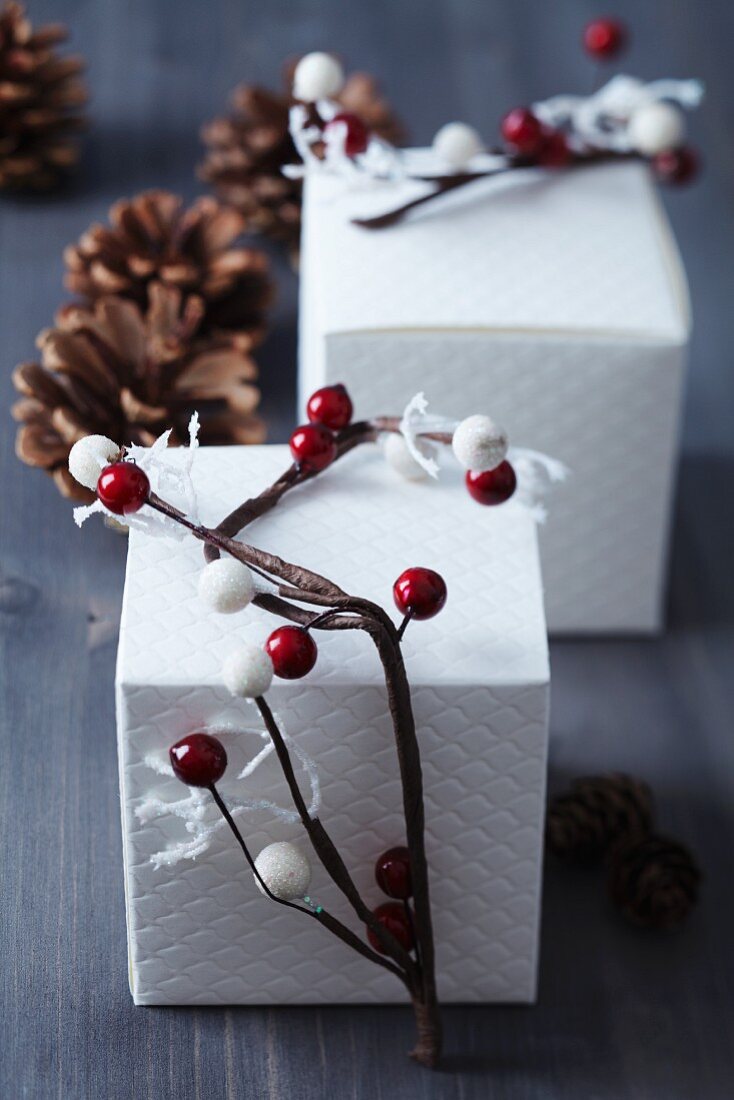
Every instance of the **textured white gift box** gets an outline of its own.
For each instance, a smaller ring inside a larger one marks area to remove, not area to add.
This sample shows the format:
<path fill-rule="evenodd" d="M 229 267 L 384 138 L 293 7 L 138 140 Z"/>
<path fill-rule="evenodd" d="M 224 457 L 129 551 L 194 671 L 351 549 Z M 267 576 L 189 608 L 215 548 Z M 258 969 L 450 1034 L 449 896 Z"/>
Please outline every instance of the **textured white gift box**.
<path fill-rule="evenodd" d="M 390 606 L 392 581 L 409 564 L 433 565 L 445 576 L 450 596 L 440 617 L 410 626 L 404 644 L 425 771 L 427 832 L 440 992 L 446 1001 L 531 1001 L 535 993 L 542 854 L 549 677 L 535 526 L 519 506 L 478 510 L 450 472 L 437 484 L 412 485 L 395 479 L 377 449 L 361 448 L 246 530 L 252 543 L 322 572 L 348 590 Z M 232 700 L 219 684 L 222 661 L 241 639 L 261 642 L 279 621 L 253 607 L 230 617 L 208 612 L 195 594 L 203 548 L 192 539 L 179 543 L 134 532 L 130 540 L 117 675 L 118 729 L 131 990 L 137 1004 L 282 1003 L 402 1001 L 403 988 L 391 975 L 358 956 L 315 923 L 261 898 L 230 833 L 223 829 L 198 859 L 155 870 L 149 856 L 187 835 L 181 821 L 170 814 L 141 825 L 134 811 L 153 793 L 168 803 L 187 795 L 180 782 L 154 773 L 145 758 L 165 759 L 168 747 L 192 728 L 225 724 L 252 729 L 261 726 L 254 705 Z M 323 795 L 322 816 L 368 904 L 384 902 L 371 876 L 375 857 L 387 847 L 404 841 L 400 788 L 381 666 L 366 635 L 320 632 L 318 665 L 306 680 L 275 682 L 268 696 L 292 738 L 316 760 Z M 206 522 L 215 523 L 242 498 L 269 485 L 290 461 L 286 447 L 204 448 L 193 468 Z M 226 799 L 244 795 L 292 805 L 273 755 L 244 783 L 235 774 L 264 745 L 256 733 L 224 733 L 231 766 L 219 786 Z M 294 839 L 310 850 L 300 824 L 287 824 L 262 811 L 240 820 L 254 854 L 273 839 Z M 315 860 L 311 896 L 363 932 Z"/>
<path fill-rule="evenodd" d="M 301 267 L 300 404 L 319 386 L 338 381 L 347 384 L 360 416 L 398 412 L 416 391 L 424 390 L 434 411 L 459 417 L 485 410 L 506 426 L 514 443 L 544 450 L 569 465 L 573 477 L 553 499 L 550 518 L 540 537 L 549 630 L 557 632 L 651 632 L 662 626 L 668 536 L 689 315 L 685 278 L 670 229 L 646 168 L 630 163 L 553 174 L 528 171 L 482 182 L 431 203 L 397 226 L 372 232 L 350 225 L 350 218 L 383 211 L 420 192 L 416 183 L 394 190 L 348 190 L 341 180 L 323 175 L 307 180 Z"/>

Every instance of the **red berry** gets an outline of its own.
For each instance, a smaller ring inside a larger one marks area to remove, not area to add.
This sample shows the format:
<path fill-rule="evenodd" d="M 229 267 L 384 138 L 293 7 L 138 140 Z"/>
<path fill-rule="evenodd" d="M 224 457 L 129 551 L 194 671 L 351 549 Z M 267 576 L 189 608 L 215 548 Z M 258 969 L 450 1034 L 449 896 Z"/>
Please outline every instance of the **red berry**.
<path fill-rule="evenodd" d="M 414 938 L 411 923 L 403 905 L 398 902 L 386 902 L 374 910 L 374 915 L 382 926 L 389 931 L 402 947 L 407 951 L 411 951 L 414 946 Z M 372 947 L 381 954 L 387 954 L 374 932 L 368 927 L 367 932 L 368 939 Z"/>
<path fill-rule="evenodd" d="M 537 155 L 537 161 L 539 165 L 549 168 L 561 168 L 566 166 L 573 157 L 563 132 L 550 130 L 546 132 Z"/>
<path fill-rule="evenodd" d="M 131 462 L 120 461 L 105 467 L 100 474 L 97 485 L 97 495 L 99 499 L 108 510 L 118 515 L 127 515 L 135 513 L 145 504 L 150 492 L 150 485 L 148 477 L 140 467 Z"/>
<path fill-rule="evenodd" d="M 659 181 L 666 184 L 681 185 L 691 182 L 699 172 L 699 159 L 695 151 L 688 147 L 680 147 L 680 148 L 659 153 L 652 158 L 652 167 Z"/>
<path fill-rule="evenodd" d="M 332 431 L 321 424 L 310 423 L 299 427 L 292 433 L 290 440 L 290 449 L 294 460 L 301 469 L 308 472 L 317 472 L 326 468 L 335 459 L 337 451 L 336 442 Z"/>
<path fill-rule="evenodd" d="M 587 53 L 596 59 L 609 59 L 620 53 L 627 43 L 627 32 L 623 23 L 613 18 L 599 18 L 588 23 L 583 32 L 583 44 Z"/>
<path fill-rule="evenodd" d="M 275 675 L 285 679 L 298 679 L 306 675 L 315 665 L 318 653 L 316 644 L 308 631 L 298 626 L 286 625 L 274 630 L 266 641 L 265 649 L 272 661 Z"/>
<path fill-rule="evenodd" d="M 510 463 L 505 460 L 492 470 L 480 472 L 468 471 L 465 478 L 467 489 L 474 500 L 484 505 L 498 505 L 504 503 L 511 498 L 517 488 L 517 479 L 514 469 Z"/>
<path fill-rule="evenodd" d="M 544 134 L 541 122 L 528 108 L 519 107 L 512 110 L 504 116 L 501 125 L 501 133 L 506 142 L 524 156 L 531 156 L 536 153 L 542 144 Z"/>
<path fill-rule="evenodd" d="M 403 846 L 398 846 L 385 851 L 377 860 L 375 866 L 375 876 L 377 884 L 387 896 L 399 899 L 406 899 L 412 896 L 412 887 L 409 850 Z"/>
<path fill-rule="evenodd" d="M 224 773 L 227 765 L 227 757 L 225 749 L 218 739 L 204 732 L 196 732 L 186 736 L 170 748 L 169 757 L 174 773 L 178 779 L 189 786 L 206 787 L 218 781 Z"/>
<path fill-rule="evenodd" d="M 420 620 L 428 619 L 439 613 L 445 604 L 447 596 L 446 583 L 436 571 L 422 567 L 413 567 L 404 571 L 393 585 L 393 595 L 396 606 L 402 614 L 410 614 L 413 619 Z"/>
<path fill-rule="evenodd" d="M 353 157 L 364 152 L 367 148 L 369 140 L 369 131 L 360 117 L 350 112 L 341 112 L 332 118 L 324 129 L 327 131 L 336 124 L 342 123 L 346 128 L 345 144 L 344 148 L 347 156 Z"/>
<path fill-rule="evenodd" d="M 346 388 L 341 384 L 321 388 L 312 394 L 307 403 L 307 412 L 308 420 L 313 423 L 319 423 L 335 431 L 343 429 L 350 423 L 353 413 L 353 406 Z"/>

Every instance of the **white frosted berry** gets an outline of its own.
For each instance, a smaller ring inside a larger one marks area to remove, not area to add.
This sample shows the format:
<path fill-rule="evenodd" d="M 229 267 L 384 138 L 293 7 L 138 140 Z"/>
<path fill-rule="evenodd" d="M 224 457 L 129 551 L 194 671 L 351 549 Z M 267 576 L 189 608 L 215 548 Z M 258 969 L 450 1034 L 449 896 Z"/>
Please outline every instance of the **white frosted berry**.
<path fill-rule="evenodd" d="M 309 861 L 302 851 L 295 845 L 289 842 L 277 842 L 269 845 L 260 852 L 255 861 L 256 868 L 271 893 L 282 900 L 291 901 L 303 898 L 308 891 L 311 878 L 311 869 Z M 262 894 L 262 887 L 256 877 L 256 883 Z"/>
<path fill-rule="evenodd" d="M 78 483 L 92 490 L 96 490 L 98 480 L 102 469 L 119 458 L 121 449 L 117 444 L 107 437 L 100 435 L 88 435 L 77 441 L 71 448 L 68 459 L 68 467 L 71 474 Z"/>
<path fill-rule="evenodd" d="M 480 414 L 475 414 L 462 421 L 454 431 L 452 442 L 454 453 L 459 462 L 465 469 L 477 472 L 487 471 L 496 468 L 505 459 L 508 448 L 508 441 L 506 433 L 492 421 L 490 417 Z"/>
<path fill-rule="evenodd" d="M 628 136 L 632 148 L 644 156 L 649 157 L 677 148 L 681 145 L 685 136 L 685 119 L 680 109 L 666 102 L 651 102 L 640 107 L 633 113 L 628 125 Z"/>
<path fill-rule="evenodd" d="M 484 146 L 478 133 L 470 126 L 461 122 L 451 122 L 441 127 L 435 135 L 432 143 L 435 154 L 450 167 L 458 169 L 463 167 L 476 155 L 483 151 Z"/>
<path fill-rule="evenodd" d="M 245 608 L 251 601 L 254 595 L 254 586 L 252 576 L 249 569 L 246 565 L 232 557 L 223 557 L 206 564 L 200 575 L 198 585 L 198 596 L 214 611 L 226 614 L 235 613 Z"/>
<path fill-rule="evenodd" d="M 263 695 L 269 689 L 273 676 L 273 663 L 263 648 L 251 645 L 243 645 L 226 658 L 223 668 L 223 680 L 231 695 L 248 698 L 255 698 Z"/>
<path fill-rule="evenodd" d="M 317 100 L 331 98 L 338 94 L 344 83 L 344 73 L 340 61 L 325 52 L 313 52 L 303 57 L 296 66 L 293 83 L 293 94 L 295 98 L 307 102 L 313 102 Z"/>
<path fill-rule="evenodd" d="M 427 472 L 416 460 L 410 452 L 402 435 L 397 433 L 388 433 L 384 443 L 384 453 L 387 462 L 397 473 L 408 480 L 419 481 L 425 479 L 429 476 Z"/>

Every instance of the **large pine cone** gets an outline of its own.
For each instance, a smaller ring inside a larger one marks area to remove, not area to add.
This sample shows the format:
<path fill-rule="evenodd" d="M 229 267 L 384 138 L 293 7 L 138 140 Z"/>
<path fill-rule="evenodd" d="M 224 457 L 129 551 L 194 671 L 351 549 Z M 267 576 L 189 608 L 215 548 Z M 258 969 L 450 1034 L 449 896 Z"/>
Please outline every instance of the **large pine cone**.
<path fill-rule="evenodd" d="M 580 778 L 573 782 L 570 791 L 553 799 L 549 805 L 546 822 L 546 841 L 548 849 L 557 856 L 573 862 L 589 862 L 602 857 L 612 843 L 629 834 L 643 834 L 651 831 L 653 816 L 653 802 L 651 790 L 647 784 L 624 774 L 614 773 L 606 775 Z"/>
<path fill-rule="evenodd" d="M 85 66 L 79 57 L 60 57 L 55 47 L 67 38 L 63 25 L 49 24 L 34 30 L 21 3 L 7 2 L 0 9 L 0 189 L 17 190 L 44 190 L 55 186 L 78 159 L 78 148 L 75 135 L 85 123 L 81 110 L 87 99 L 86 87 L 79 76 Z"/>
<path fill-rule="evenodd" d="M 294 258 L 298 252 L 300 236 L 302 181 L 285 178 L 281 171 L 282 165 L 298 163 L 300 159 L 289 133 L 289 109 L 293 101 L 290 92 L 295 61 L 284 67 L 284 92 L 276 93 L 262 87 L 242 84 L 231 95 L 232 114 L 216 119 L 202 129 L 202 139 L 209 150 L 199 170 L 200 178 L 211 184 L 221 199 L 241 212 L 250 228 L 284 243 Z M 338 98 L 343 107 L 361 117 L 371 131 L 393 144 L 401 143 L 404 135 L 403 128 L 373 77 L 365 73 L 356 73 L 348 78 Z"/>
<path fill-rule="evenodd" d="M 678 927 L 685 919 L 698 900 L 701 874 L 691 853 L 685 846 L 674 840 L 660 835 L 650 835 L 643 837 L 631 837 L 619 843 L 611 852 L 608 885 L 611 898 L 629 920 L 641 926 L 658 929 L 670 929 Z"/>
<path fill-rule="evenodd" d="M 112 294 L 128 298 L 145 309 L 151 282 L 159 282 L 202 299 L 205 309 L 198 329 L 202 334 L 244 339 L 245 349 L 264 335 L 265 315 L 274 293 L 266 256 L 256 249 L 234 245 L 246 226 L 241 214 L 209 197 L 201 197 L 186 210 L 180 197 L 164 191 L 149 191 L 114 204 L 109 212 L 110 226 L 94 225 L 63 253 L 67 268 L 65 287 L 89 300 Z"/>
<path fill-rule="evenodd" d="M 93 496 L 73 479 L 67 469 L 68 454 L 73 443 L 86 434 L 102 434 L 122 444 L 150 445 L 159 433 L 173 427 L 173 441 L 186 439 L 189 419 L 194 408 L 200 413 L 202 443 L 255 443 L 264 440 L 264 425 L 254 414 L 260 394 L 253 382 L 257 370 L 242 339 L 236 346 L 226 339 L 199 335 L 206 304 L 197 296 L 186 297 L 176 288 L 153 281 L 149 288 L 150 304 L 144 312 L 136 303 L 115 296 L 99 298 L 91 307 L 66 306 L 56 318 L 56 327 L 41 332 L 37 341 L 42 363 L 23 363 L 15 369 L 14 384 L 24 397 L 14 405 L 13 416 L 20 421 L 15 450 L 22 461 L 50 472 L 64 496 L 87 500 Z"/>

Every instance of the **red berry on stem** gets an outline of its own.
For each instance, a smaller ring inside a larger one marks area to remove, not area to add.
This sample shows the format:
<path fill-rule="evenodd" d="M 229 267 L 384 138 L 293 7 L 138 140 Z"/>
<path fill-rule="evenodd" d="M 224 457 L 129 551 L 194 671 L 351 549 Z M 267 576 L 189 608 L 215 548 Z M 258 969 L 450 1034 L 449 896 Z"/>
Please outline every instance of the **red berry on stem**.
<path fill-rule="evenodd" d="M 294 460 L 301 469 L 308 472 L 317 472 L 323 470 L 334 461 L 337 451 L 336 442 L 332 431 L 321 424 L 310 423 L 296 428 L 290 438 L 290 449 Z"/>
<path fill-rule="evenodd" d="M 510 463 L 505 460 L 492 470 L 480 472 L 468 471 L 465 480 L 468 491 L 474 500 L 484 505 L 498 505 L 504 503 L 511 498 L 517 488 L 517 479 L 514 469 Z"/>
<path fill-rule="evenodd" d="M 542 123 L 528 108 L 518 107 L 507 113 L 501 121 L 501 132 L 505 141 L 524 156 L 531 156 L 537 152 L 542 144 L 544 135 Z"/>
<path fill-rule="evenodd" d="M 227 757 L 225 749 L 218 739 L 204 732 L 196 732 L 186 736 L 169 749 L 169 757 L 175 776 L 188 786 L 205 787 L 218 781 L 224 773 L 227 765 Z"/>
<path fill-rule="evenodd" d="M 150 490 L 149 479 L 143 470 L 134 463 L 121 461 L 107 466 L 102 470 L 97 483 L 97 495 L 99 499 L 108 510 L 118 515 L 128 515 L 137 512 L 145 503 L 148 498 Z"/>
<path fill-rule="evenodd" d="M 347 156 L 353 157 L 364 152 L 367 148 L 369 141 L 369 130 L 359 116 L 350 112 L 341 112 L 333 117 L 325 127 L 326 132 L 338 124 L 342 124 L 346 128 L 345 143 L 344 148 Z"/>
<path fill-rule="evenodd" d="M 414 946 L 414 938 L 411 923 L 403 905 L 399 902 L 386 902 L 374 910 L 374 915 L 382 926 L 389 931 L 402 947 L 407 951 L 411 951 Z M 381 954 L 387 954 L 373 930 L 368 927 L 367 932 L 368 939 L 372 947 Z"/>
<path fill-rule="evenodd" d="M 396 606 L 401 613 L 418 620 L 430 619 L 441 611 L 446 602 L 447 592 L 445 581 L 436 571 L 422 567 L 413 567 L 405 570 L 395 582 L 393 588 L 393 595 Z"/>
<path fill-rule="evenodd" d="M 678 147 L 680 148 L 659 153 L 652 158 L 652 167 L 659 181 L 666 184 L 681 185 L 691 182 L 699 172 L 699 159 L 695 151 L 688 147 Z"/>
<path fill-rule="evenodd" d="M 586 51 L 589 55 L 597 59 L 607 60 L 619 54 L 625 46 L 627 41 L 627 32 L 623 23 L 613 18 L 599 18 L 588 23 L 583 32 L 583 44 Z"/>
<path fill-rule="evenodd" d="M 308 400 L 307 407 L 308 420 L 313 423 L 319 423 L 335 431 L 341 430 L 350 423 L 353 413 L 353 404 L 346 389 L 342 383 L 316 390 Z"/>
<path fill-rule="evenodd" d="M 375 876 L 377 884 L 382 891 L 391 898 L 406 899 L 412 896 L 412 885 L 410 865 L 410 856 L 408 848 L 404 846 L 398 846 L 385 851 L 377 860 L 375 864 Z"/>
<path fill-rule="evenodd" d="M 316 644 L 308 631 L 298 626 L 286 625 L 274 630 L 266 641 L 265 649 L 272 661 L 275 675 L 285 679 L 298 679 L 306 675 L 315 665 L 318 653 Z"/>
<path fill-rule="evenodd" d="M 542 143 L 537 155 L 537 161 L 539 165 L 549 168 L 561 168 L 566 166 L 572 158 L 572 153 L 567 143 L 565 135 L 560 131 L 550 130 L 544 134 Z"/>

